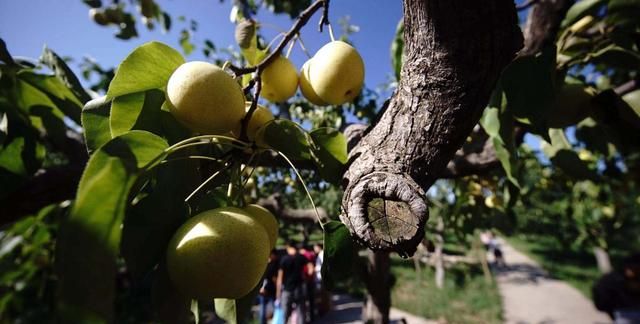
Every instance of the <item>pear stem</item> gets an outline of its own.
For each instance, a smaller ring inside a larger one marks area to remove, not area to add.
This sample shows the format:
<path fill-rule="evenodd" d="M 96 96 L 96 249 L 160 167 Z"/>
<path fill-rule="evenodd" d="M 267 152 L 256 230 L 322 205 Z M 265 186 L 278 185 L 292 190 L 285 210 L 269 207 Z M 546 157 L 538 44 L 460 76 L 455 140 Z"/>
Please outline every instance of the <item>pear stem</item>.
<path fill-rule="evenodd" d="M 331 24 L 328 24 L 328 29 L 330 38 L 333 43 L 335 40 L 334 34 L 333 31 Z"/>

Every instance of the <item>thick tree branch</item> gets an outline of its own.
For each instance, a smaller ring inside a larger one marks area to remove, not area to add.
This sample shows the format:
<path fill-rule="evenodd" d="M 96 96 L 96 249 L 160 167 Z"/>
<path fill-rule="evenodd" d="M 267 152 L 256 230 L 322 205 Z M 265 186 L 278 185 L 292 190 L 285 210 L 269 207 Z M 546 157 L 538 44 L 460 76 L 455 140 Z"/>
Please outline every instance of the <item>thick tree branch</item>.
<path fill-rule="evenodd" d="M 393 250 L 402 255 L 412 254 L 420 241 L 427 215 L 427 209 L 423 188 L 427 188 L 434 182 L 478 121 L 501 71 L 512 59 L 522 43 L 522 36 L 518 27 L 515 7 L 512 1 L 473 2 L 445 0 L 404 0 L 405 44 L 405 62 L 400 83 L 380 121 L 359 142 L 350 154 L 350 165 L 344 177 L 345 194 L 343 198 L 341 219 L 355 236 L 370 248 L 378 250 Z"/>
<path fill-rule="evenodd" d="M 483 129 L 477 124 L 470 136 L 471 141 L 467 142 L 456 152 L 454 157 L 447 165 L 436 178 L 457 178 L 472 175 L 476 175 L 488 172 L 500 165 L 494 148 Z M 347 140 L 347 145 L 349 152 L 360 141 L 366 132 L 368 126 L 361 124 L 351 124 L 345 128 L 344 133 Z"/>
<path fill-rule="evenodd" d="M 536 2 L 534 6 L 530 10 L 524 32 L 524 47 L 519 54 L 521 56 L 534 55 L 541 51 L 543 47 L 555 45 L 556 38 L 560 25 L 568 10 L 575 1 L 573 0 L 541 0 Z"/>
<path fill-rule="evenodd" d="M 26 215 L 35 213 L 43 207 L 69 199 L 73 199 L 83 170 L 88 159 L 88 155 L 80 135 L 72 131 L 68 130 L 63 142 L 50 141 L 51 148 L 66 155 L 69 163 L 63 166 L 48 168 L 39 170 L 16 190 L 10 193 L 0 204 L 0 227 L 13 222 Z"/>
<path fill-rule="evenodd" d="M 257 202 L 257 204 L 267 209 L 275 215 L 281 221 L 293 223 L 316 223 L 318 220 L 314 209 L 294 209 L 285 207 L 285 205 L 282 201 L 282 197 L 278 192 L 268 197 L 264 198 L 260 198 Z M 329 220 L 326 210 L 319 206 L 318 211 L 321 221 L 325 222 Z"/>

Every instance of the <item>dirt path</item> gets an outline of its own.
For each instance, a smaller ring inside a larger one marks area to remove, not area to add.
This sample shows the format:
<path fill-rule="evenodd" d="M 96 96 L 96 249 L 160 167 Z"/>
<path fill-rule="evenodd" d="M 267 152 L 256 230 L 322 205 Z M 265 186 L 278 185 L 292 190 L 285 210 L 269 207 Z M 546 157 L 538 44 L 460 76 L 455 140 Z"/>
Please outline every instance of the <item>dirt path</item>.
<path fill-rule="evenodd" d="M 564 282 L 551 278 L 536 262 L 504 243 L 503 250 L 507 268 L 496 271 L 496 278 L 503 301 L 503 311 L 505 323 L 530 324 L 546 324 L 557 323 L 568 324 L 611 323 L 609 317 L 604 313 L 597 311 L 590 300 L 586 298 L 576 289 Z"/>
<path fill-rule="evenodd" d="M 314 324 L 340 324 L 363 323 L 361 318 L 363 302 L 361 300 L 353 298 L 347 295 L 333 295 L 333 308 L 329 313 L 314 322 Z M 395 308 L 391 308 L 390 315 L 390 323 L 425 324 L 436 324 L 437 322 L 433 321 L 429 321 L 425 319 L 403 311 L 399 310 Z"/>

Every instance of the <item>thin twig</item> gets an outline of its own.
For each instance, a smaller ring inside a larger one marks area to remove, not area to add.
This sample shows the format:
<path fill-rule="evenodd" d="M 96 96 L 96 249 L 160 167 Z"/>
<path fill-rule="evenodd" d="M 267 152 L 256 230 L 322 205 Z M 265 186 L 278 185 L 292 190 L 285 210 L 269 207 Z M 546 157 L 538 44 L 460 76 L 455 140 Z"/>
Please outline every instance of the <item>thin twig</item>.
<path fill-rule="evenodd" d="M 272 52 L 258 64 L 254 66 L 244 67 L 237 67 L 233 65 L 229 65 L 229 69 L 238 77 L 245 74 L 254 73 L 253 84 L 250 83 L 245 89 L 245 93 L 252 88 L 249 86 L 255 86 L 254 96 L 249 110 L 242 119 L 240 139 L 247 140 L 246 131 L 247 125 L 253 113 L 257 107 L 257 102 L 261 89 L 261 72 L 279 56 L 286 45 L 299 33 L 300 29 L 304 26 L 317 10 L 324 8 L 322 17 L 320 21 L 321 26 L 329 23 L 328 16 L 328 12 L 329 0 L 317 0 L 300 14 L 297 20 L 281 40 L 273 52 Z"/>
<path fill-rule="evenodd" d="M 237 76 L 262 71 L 267 66 L 281 53 L 284 48 L 308 21 L 315 12 L 321 8 L 325 8 L 324 12 L 328 14 L 328 0 L 318 0 L 302 12 L 296 21 L 286 34 L 272 53 L 271 53 L 257 65 L 248 67 L 237 67 L 232 65 L 228 68 Z M 320 22 L 327 21 L 328 24 L 328 18 L 323 16 Z"/>
<path fill-rule="evenodd" d="M 318 223 L 324 232 L 324 225 L 322 221 L 316 206 L 301 175 L 288 157 L 283 153 L 279 151 L 276 151 L 291 167 L 295 173 L 303 187 L 307 195 L 314 210 Z"/>
<path fill-rule="evenodd" d="M 304 44 L 303 40 L 300 34 L 298 33 L 296 37 L 298 41 L 298 43 L 302 50 L 306 55 L 308 58 L 312 58 L 311 54 L 308 51 L 305 45 Z"/>
<path fill-rule="evenodd" d="M 217 177 L 220 173 L 228 168 L 228 166 L 226 163 L 231 159 L 230 158 L 226 159 L 225 164 L 222 168 L 214 173 L 200 185 L 183 201 L 187 202 L 199 191 L 211 181 Z"/>
<path fill-rule="evenodd" d="M 299 38 L 295 37 L 294 38 L 290 44 L 288 49 L 287 50 L 285 57 L 288 58 L 289 58 L 292 50 L 295 44 L 297 39 Z"/>
<path fill-rule="evenodd" d="M 323 13 L 318 27 L 320 32 L 324 31 L 323 30 L 323 26 L 326 25 L 330 25 L 329 18 L 329 0 L 325 0 L 323 6 Z"/>
<path fill-rule="evenodd" d="M 253 80 L 255 81 L 255 88 L 254 97 L 252 101 L 249 109 L 241 121 L 241 127 L 240 138 L 244 140 L 244 141 L 248 141 L 247 132 L 247 128 L 250 120 L 254 112 L 257 108 L 257 102 L 261 91 L 262 85 L 261 78 L 259 73 L 257 73 Z"/>

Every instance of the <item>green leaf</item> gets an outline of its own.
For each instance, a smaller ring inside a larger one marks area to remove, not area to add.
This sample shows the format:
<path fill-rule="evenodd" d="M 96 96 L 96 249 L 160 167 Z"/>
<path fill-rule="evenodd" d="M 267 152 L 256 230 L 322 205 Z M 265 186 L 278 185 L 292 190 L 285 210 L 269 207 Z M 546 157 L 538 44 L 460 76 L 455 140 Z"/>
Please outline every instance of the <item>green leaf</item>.
<path fill-rule="evenodd" d="M 178 142 L 188 138 L 192 136 L 192 132 L 175 119 L 175 117 L 169 112 L 161 109 L 160 114 L 160 120 L 162 127 L 162 132 L 164 136 L 170 144 L 174 144 Z"/>
<path fill-rule="evenodd" d="M 34 106 L 46 106 L 51 108 L 56 109 L 56 113 L 61 117 L 64 115 L 51 100 L 47 95 L 38 89 L 27 82 L 21 80 L 17 80 L 16 86 L 17 92 L 17 100 L 20 107 L 25 114 L 30 114 L 30 108 Z M 43 126 L 36 120 L 31 119 L 33 126 L 39 129 Z"/>
<path fill-rule="evenodd" d="M 184 296 L 172 283 L 169 277 L 165 262 L 161 262 L 154 272 L 154 277 L 151 290 L 151 303 L 154 315 L 160 323 L 190 323 L 190 298 Z"/>
<path fill-rule="evenodd" d="M 608 10 L 613 13 L 621 11 L 627 11 L 631 10 L 636 11 L 640 10 L 640 1 L 638 0 L 609 0 Z"/>
<path fill-rule="evenodd" d="M 596 104 L 593 114 L 593 118 L 606 129 L 606 131 L 615 142 L 616 147 L 623 152 L 631 153 L 636 151 L 640 146 L 640 138 L 637 131 L 640 130 L 640 117 L 635 109 L 612 90 L 610 89 L 599 93 L 593 100 Z"/>
<path fill-rule="evenodd" d="M 545 155 L 550 158 L 553 164 L 563 170 L 566 174 L 575 179 L 581 179 L 597 180 L 598 176 L 595 171 L 590 169 L 585 162 L 581 160 L 575 151 L 573 151 L 571 145 L 562 129 L 549 129 L 549 136 L 551 140 L 551 145 L 545 142 L 541 142 L 542 149 Z"/>
<path fill-rule="evenodd" d="M 111 101 L 105 96 L 88 101 L 82 110 L 82 125 L 84 129 L 85 143 L 89 153 L 91 153 L 112 139 L 109 121 L 111 105 Z"/>
<path fill-rule="evenodd" d="M 60 309 L 62 318 L 66 322 L 90 321 L 109 322 L 113 321 L 113 307 L 115 292 L 116 261 L 120 247 L 122 222 L 129 197 L 130 190 L 138 178 L 149 164 L 161 157 L 168 146 L 163 139 L 151 133 L 143 131 L 131 131 L 110 141 L 98 149 L 90 158 L 79 184 L 77 195 L 69 216 L 61 226 L 56 253 Z"/>
<path fill-rule="evenodd" d="M 45 106 L 32 106 L 31 111 L 32 115 L 39 117 L 43 126 L 46 131 L 47 136 L 50 141 L 54 144 L 59 147 L 63 147 L 67 142 L 67 127 L 64 121 L 61 117 L 55 115 L 54 111 L 51 107 Z"/>
<path fill-rule="evenodd" d="M 21 156 L 24 149 L 25 141 L 23 137 L 19 137 L 14 139 L 5 146 L 0 151 L 0 167 L 12 173 L 19 175 L 26 176 L 28 173 L 25 165 Z"/>
<path fill-rule="evenodd" d="M 485 110 L 479 122 L 485 131 L 489 136 L 502 167 L 510 182 L 518 188 L 521 188 L 517 178 L 518 162 L 515 145 L 513 138 L 514 126 L 515 121 L 512 114 L 507 110 L 503 108 L 503 96 L 502 87 L 499 83 L 492 94 L 488 107 Z"/>
<path fill-rule="evenodd" d="M 640 64 L 640 56 L 637 52 L 620 47 L 614 44 L 612 44 L 592 54 L 590 54 L 587 61 L 594 64 L 602 64 L 608 66 L 627 70 L 628 69 L 637 69 Z"/>
<path fill-rule="evenodd" d="M 403 18 L 398 22 L 394 39 L 392 42 L 390 52 L 391 50 L 391 55 L 392 65 L 396 79 L 396 80 L 400 80 L 401 69 L 404 62 L 404 58 L 403 54 L 404 50 L 404 27 Z"/>
<path fill-rule="evenodd" d="M 161 108 L 165 99 L 164 92 L 155 89 L 150 91 L 136 93 L 118 97 L 114 99 L 111 109 L 110 124 L 111 133 L 114 137 L 133 129 L 146 130 L 160 135 L 162 127 L 160 117 Z"/>
<path fill-rule="evenodd" d="M 257 286 L 247 295 L 239 299 L 220 299 L 222 298 L 215 299 L 215 310 L 217 315 L 227 323 L 234 324 L 240 324 L 249 323 L 251 318 L 251 309 L 255 301 L 261 286 L 262 282 L 259 282 Z"/>
<path fill-rule="evenodd" d="M 546 117 L 551 105 L 555 98 L 555 66 L 556 62 L 555 53 L 555 48 L 547 47 L 542 53 L 536 56 L 530 56 L 520 57 L 516 59 L 503 71 L 500 83 L 503 87 L 506 95 L 509 111 L 517 118 L 523 119 L 529 122 L 536 133 L 546 136 Z"/>
<path fill-rule="evenodd" d="M 107 92 L 107 98 L 113 98 L 124 95 L 154 89 L 164 89 L 172 73 L 181 65 L 185 62 L 184 58 L 175 50 L 167 45 L 157 42 L 149 42 L 137 48 L 125 58 L 125 59 L 119 66 Z"/>
<path fill-rule="evenodd" d="M 269 123 L 264 127 L 259 130 L 263 137 L 264 142 L 273 148 L 283 153 L 289 158 L 293 160 L 307 160 L 311 158 L 310 151 L 310 145 L 307 134 L 295 123 L 289 120 L 282 119 L 278 119 Z"/>
<path fill-rule="evenodd" d="M 65 61 L 61 58 L 52 50 L 45 46 L 41 55 L 40 61 L 54 72 L 57 78 L 69 89 L 70 89 L 81 102 L 80 106 L 85 103 L 91 100 L 91 96 L 85 91 L 77 77 L 68 66 Z"/>
<path fill-rule="evenodd" d="M 140 114 L 144 105 L 145 97 L 145 92 L 139 92 L 121 96 L 114 99 L 111 106 L 111 110 L 109 118 L 110 129 L 112 137 L 118 136 L 131 130 L 134 126 L 138 117 Z"/>
<path fill-rule="evenodd" d="M 75 122 L 79 124 L 80 120 L 81 109 L 83 105 L 72 91 L 68 88 L 57 78 L 53 76 L 48 76 L 36 74 L 28 71 L 23 71 L 18 74 L 18 78 L 28 83 L 47 95 L 48 98 L 55 104 L 56 108 L 61 110 L 64 114 Z"/>
<path fill-rule="evenodd" d="M 597 173 L 589 168 L 585 162 L 581 160 L 576 152 L 572 150 L 568 149 L 561 149 L 556 152 L 553 158 L 551 158 L 552 163 L 562 169 L 566 173 L 570 176 L 575 179 L 584 180 L 588 180 L 597 181 L 599 177 Z"/>
<path fill-rule="evenodd" d="M 637 89 L 622 96 L 622 98 L 632 109 L 635 114 L 640 118 L 640 89 Z"/>
<path fill-rule="evenodd" d="M 191 34 L 187 29 L 183 29 L 180 35 L 179 42 L 183 50 L 183 53 L 188 56 L 192 53 L 195 48 L 194 44 L 191 41 Z"/>
<path fill-rule="evenodd" d="M 345 137 L 342 133 L 335 129 L 329 128 L 320 128 L 313 131 L 309 134 L 314 144 L 313 151 L 314 162 L 317 166 L 319 172 L 323 179 L 335 184 L 339 183 L 344 172 L 344 168 L 347 161 L 347 142 Z"/>
<path fill-rule="evenodd" d="M 570 26 L 576 22 L 583 17 L 592 14 L 596 13 L 600 6 L 606 3 L 608 0 L 584 0 L 575 2 L 568 11 L 564 19 L 561 24 L 561 28 L 566 28 Z"/>
<path fill-rule="evenodd" d="M 141 194 L 142 198 L 137 198 L 137 203 L 128 209 L 124 221 L 121 248 L 121 253 L 126 262 L 128 269 L 134 278 L 140 278 L 152 270 L 164 256 L 169 241 L 177 229 L 187 218 L 190 213 L 184 200 L 201 182 L 198 171 L 199 165 L 197 160 L 179 160 L 167 163 L 156 169 L 153 183 L 149 183 L 145 192 Z"/>
<path fill-rule="evenodd" d="M 352 276 L 354 261 L 357 255 L 356 247 L 351 238 L 349 231 L 345 225 L 338 221 L 330 221 L 324 225 L 324 258 L 321 270 L 322 278 L 324 284 L 330 291 L 335 285 L 336 281 Z"/>

